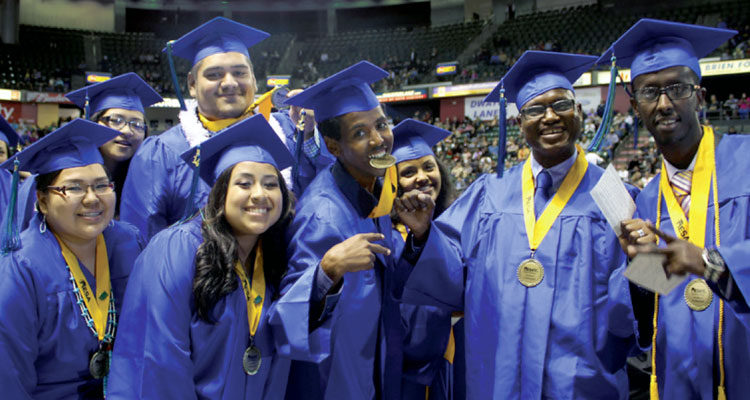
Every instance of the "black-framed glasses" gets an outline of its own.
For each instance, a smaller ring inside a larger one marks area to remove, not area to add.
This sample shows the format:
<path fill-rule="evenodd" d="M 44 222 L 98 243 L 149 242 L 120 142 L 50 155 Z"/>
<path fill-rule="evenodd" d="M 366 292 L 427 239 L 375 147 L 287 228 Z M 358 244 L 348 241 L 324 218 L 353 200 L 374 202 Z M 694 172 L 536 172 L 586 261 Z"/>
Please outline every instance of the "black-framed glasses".
<path fill-rule="evenodd" d="M 534 119 L 539 118 L 545 114 L 547 108 L 552 108 L 556 114 L 564 113 L 572 110 L 575 106 L 575 100 L 569 99 L 562 99 L 547 105 L 534 105 L 524 108 L 519 111 L 522 116 L 529 119 Z"/>
<path fill-rule="evenodd" d="M 102 182 L 91 184 L 74 183 L 69 185 L 61 186 L 48 186 L 47 189 L 57 192 L 66 197 L 73 198 L 82 198 L 88 193 L 89 189 L 93 190 L 94 194 L 98 196 L 111 194 L 114 193 L 115 186 L 114 182 L 108 181 L 110 182 Z"/>
<path fill-rule="evenodd" d="M 684 99 L 691 97 L 695 91 L 701 88 L 700 86 L 688 83 L 678 83 L 662 87 L 658 87 L 650 86 L 638 89 L 634 91 L 633 96 L 638 103 L 645 103 L 656 102 L 662 94 L 666 94 L 668 98 L 672 101 Z"/>
<path fill-rule="evenodd" d="M 137 119 L 126 120 L 124 117 L 116 114 L 106 116 L 99 118 L 108 126 L 116 130 L 120 130 L 126 125 L 128 125 L 132 133 L 145 134 L 147 126 L 145 122 Z"/>

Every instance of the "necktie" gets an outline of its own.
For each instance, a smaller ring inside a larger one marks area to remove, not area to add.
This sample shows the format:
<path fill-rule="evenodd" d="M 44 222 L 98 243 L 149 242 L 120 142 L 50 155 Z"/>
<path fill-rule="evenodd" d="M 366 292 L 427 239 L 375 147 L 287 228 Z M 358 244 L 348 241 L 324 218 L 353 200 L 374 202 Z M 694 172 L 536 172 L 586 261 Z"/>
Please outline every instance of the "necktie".
<path fill-rule="evenodd" d="M 678 171 L 672 178 L 670 182 L 676 199 L 678 201 L 686 215 L 689 215 L 690 201 L 690 194 L 692 178 L 692 170 Z"/>
<path fill-rule="evenodd" d="M 552 185 L 552 180 L 551 176 L 549 172 L 543 169 L 538 175 L 536 179 L 536 186 L 534 199 L 534 203 L 535 215 L 537 219 L 544 209 L 550 197 L 550 193 Z"/>

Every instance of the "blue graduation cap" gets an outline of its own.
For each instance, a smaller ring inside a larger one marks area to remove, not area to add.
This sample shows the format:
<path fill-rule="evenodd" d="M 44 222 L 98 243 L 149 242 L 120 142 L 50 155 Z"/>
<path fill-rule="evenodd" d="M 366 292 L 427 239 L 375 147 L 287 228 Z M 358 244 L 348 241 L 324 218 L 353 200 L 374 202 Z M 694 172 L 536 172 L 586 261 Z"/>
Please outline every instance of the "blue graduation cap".
<path fill-rule="evenodd" d="M 386 71 L 367 61 L 361 61 L 311 86 L 302 92 L 286 100 L 285 104 L 298 106 L 314 110 L 316 122 L 321 122 L 347 113 L 372 110 L 379 105 L 379 101 L 369 85 L 388 76 Z"/>
<path fill-rule="evenodd" d="M 120 108 L 145 113 L 145 108 L 153 104 L 163 101 L 162 97 L 136 74 L 131 72 L 113 78 L 106 81 L 79 89 L 66 94 L 67 98 L 78 106 L 85 109 L 88 101 L 88 107 L 86 117 L 90 118 L 94 113 L 111 108 Z"/>
<path fill-rule="evenodd" d="M 554 52 L 540 51 L 526 51 L 503 77 L 499 83 L 485 98 L 485 102 L 500 102 L 497 175 L 502 177 L 504 167 L 506 140 L 506 101 L 515 102 L 519 110 L 532 99 L 550 90 L 561 88 L 574 91 L 573 84 L 581 75 L 592 67 L 598 58 L 593 56 Z"/>
<path fill-rule="evenodd" d="M 168 52 L 170 47 L 173 54 L 190 62 L 192 67 L 205 57 L 215 54 L 231 52 L 237 52 L 249 57 L 248 48 L 269 37 L 268 33 L 231 20 L 223 17 L 216 17 L 191 31 L 174 41 L 169 43 L 163 51 Z"/>
<path fill-rule="evenodd" d="M 515 102 L 519 110 L 535 97 L 553 89 L 561 88 L 573 91 L 573 84 L 581 75 L 592 67 L 598 58 L 594 56 L 542 51 L 526 51 L 502 78 L 500 82 L 485 98 L 484 102 L 499 102 L 499 93 L 501 88 L 505 88 L 505 96 L 509 102 Z"/>
<path fill-rule="evenodd" d="M 8 146 L 9 150 L 14 148 L 19 144 L 20 138 L 18 134 L 2 116 L 0 116 L 0 141 L 5 142 Z"/>
<path fill-rule="evenodd" d="M 410 160 L 418 159 L 428 155 L 434 155 L 432 148 L 436 144 L 450 135 L 450 131 L 422 122 L 412 119 L 406 119 L 393 128 L 394 140 L 392 154 L 396 159 L 398 163 Z"/>
<path fill-rule="evenodd" d="M 80 167 L 103 162 L 98 147 L 120 135 L 118 131 L 96 123 L 82 119 L 76 119 L 71 122 L 43 137 L 22 151 L 17 153 L 1 164 L 0 168 L 13 169 L 10 200 L 6 215 L 5 226 L 0 253 L 5 254 L 10 251 L 17 249 L 20 245 L 20 240 L 15 224 L 15 212 L 17 199 L 19 175 L 19 170 L 29 171 L 34 174 L 44 174 L 68 168 Z"/>
<path fill-rule="evenodd" d="M 701 75 L 699 63 L 699 58 L 704 57 L 736 34 L 736 30 L 731 30 L 644 18 L 640 20 L 627 31 L 610 46 L 599 59 L 598 63 L 607 62 L 614 55 L 618 64 L 624 67 L 631 67 L 631 81 L 640 75 L 678 66 L 685 66 L 690 68 L 700 79 Z"/>
<path fill-rule="evenodd" d="M 293 164 L 294 160 L 286 145 L 281 141 L 273 129 L 264 117 L 259 114 L 234 124 L 200 144 L 183 153 L 181 156 L 184 161 L 193 166 L 195 173 L 211 187 L 218 177 L 228 168 L 240 162 L 249 161 L 271 164 L 279 170 L 283 170 Z"/>
<path fill-rule="evenodd" d="M 22 151 L 16 154 L 3 163 L 0 168 L 13 169 L 15 160 L 19 161 L 21 169 L 36 174 L 43 174 L 69 168 L 80 167 L 98 163 L 104 164 L 98 148 L 105 143 L 117 137 L 119 132 L 103 125 L 79 118 L 46 135 Z"/>

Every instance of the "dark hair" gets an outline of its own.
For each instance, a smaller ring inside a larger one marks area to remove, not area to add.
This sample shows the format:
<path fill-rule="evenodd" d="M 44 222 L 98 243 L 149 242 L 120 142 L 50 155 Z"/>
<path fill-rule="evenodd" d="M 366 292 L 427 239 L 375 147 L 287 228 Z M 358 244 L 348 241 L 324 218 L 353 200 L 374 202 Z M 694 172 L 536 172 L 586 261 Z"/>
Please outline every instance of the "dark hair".
<path fill-rule="evenodd" d="M 454 202 L 457 197 L 455 186 L 452 180 L 452 176 L 444 163 L 439 160 L 437 156 L 433 156 L 436 162 L 441 178 L 441 189 L 435 202 L 436 203 L 433 215 L 433 220 L 438 217 Z M 391 214 L 391 219 L 394 224 L 401 222 L 395 210 Z M 398 189 L 398 196 L 402 196 L 403 192 L 401 186 Z"/>
<path fill-rule="evenodd" d="M 333 117 L 319 123 L 317 127 L 320 132 L 324 137 L 328 137 L 335 140 L 341 140 L 341 116 L 336 116 L 338 117 Z"/>
<path fill-rule="evenodd" d="M 55 181 L 57 177 L 61 174 L 62 170 L 59 170 L 51 172 L 37 175 L 35 178 L 35 188 L 37 192 L 44 193 L 48 191 L 48 187 Z"/>
<path fill-rule="evenodd" d="M 207 322 L 214 322 L 211 311 L 218 301 L 238 288 L 234 266 L 238 258 L 237 250 L 238 246 L 230 225 L 225 216 L 225 208 L 226 196 L 233 167 L 224 171 L 217 179 L 210 192 L 207 204 L 203 210 L 203 220 L 201 230 L 204 241 L 199 246 L 195 255 L 195 276 L 193 280 L 193 290 L 197 316 Z M 286 246 L 285 238 L 286 230 L 294 215 L 294 196 L 288 190 L 280 173 L 276 171 L 279 181 L 283 204 L 279 220 L 260 236 L 264 258 L 263 269 L 267 286 L 273 289 L 277 288 L 287 269 Z"/>
<path fill-rule="evenodd" d="M 452 180 L 452 176 L 446 165 L 435 156 L 435 160 L 437 164 L 441 177 L 441 190 L 436 200 L 436 204 L 433 218 L 437 218 L 443 212 L 454 202 L 457 197 L 457 194 Z"/>

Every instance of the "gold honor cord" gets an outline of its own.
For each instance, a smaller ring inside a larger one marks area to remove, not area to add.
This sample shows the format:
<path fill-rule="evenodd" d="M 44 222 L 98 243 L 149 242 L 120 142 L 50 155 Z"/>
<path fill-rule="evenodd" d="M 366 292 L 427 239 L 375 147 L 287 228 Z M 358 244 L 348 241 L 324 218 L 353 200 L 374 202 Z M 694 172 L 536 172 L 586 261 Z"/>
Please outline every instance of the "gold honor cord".
<path fill-rule="evenodd" d="M 396 197 L 398 180 L 397 172 L 397 168 L 394 164 L 386 169 L 385 176 L 381 193 L 378 203 L 368 216 L 368 218 L 376 218 L 390 214 L 393 206 L 393 203 Z"/>
<path fill-rule="evenodd" d="M 239 121 L 240 121 L 253 114 L 253 108 L 249 107 L 240 117 L 236 118 L 231 118 L 216 120 L 213 121 L 208 119 L 203 115 L 198 112 L 198 116 L 200 121 L 206 129 L 214 133 L 222 130 Z"/>
<path fill-rule="evenodd" d="M 540 216 L 538 222 L 535 218 L 534 201 L 534 186 L 533 175 L 531 169 L 531 156 L 527 158 L 522 174 L 522 190 L 524 221 L 530 249 L 534 253 L 563 209 L 569 201 L 582 180 L 587 170 L 588 165 L 582 148 L 578 145 L 576 145 L 578 152 L 576 160 L 573 166 L 567 174 L 557 192 Z"/>
<path fill-rule="evenodd" d="M 700 142 L 691 187 L 691 204 L 689 212 L 689 222 L 677 200 L 669 183 L 665 162 L 662 163 L 659 191 L 657 198 L 657 212 L 655 226 L 659 230 L 661 215 L 661 199 L 663 194 L 674 230 L 680 239 L 686 240 L 703 250 L 705 246 L 705 231 L 707 220 L 709 194 L 713 187 L 713 197 L 716 246 L 720 247 L 720 232 L 718 194 L 715 161 L 715 142 L 713 129 L 709 126 L 703 126 L 704 135 Z M 724 303 L 720 298 L 719 303 L 719 324 L 717 334 L 719 356 L 720 380 L 718 388 L 718 400 L 726 400 L 723 337 Z M 658 304 L 659 296 L 655 293 L 655 303 L 653 320 L 652 355 L 652 367 L 650 388 L 651 400 L 659 400 L 656 371 L 656 338 L 658 319 Z M 689 287 L 696 287 L 702 289 L 708 288 L 710 298 L 696 305 L 686 291 L 685 299 L 692 310 L 701 311 L 707 308 L 712 297 L 710 290 L 703 279 L 695 279 L 688 284 Z"/>
<path fill-rule="evenodd" d="M 110 275 L 106 245 L 102 234 L 99 234 L 96 240 L 95 276 L 97 293 L 92 293 L 90 286 L 80 267 L 77 258 L 72 252 L 56 234 L 55 236 L 61 248 L 62 254 L 69 268 L 86 307 L 91 315 L 99 341 L 104 339 L 107 323 L 109 305 L 111 293 L 111 286 Z"/>

